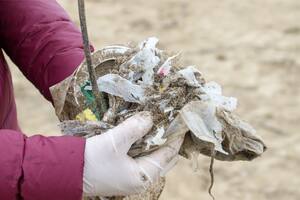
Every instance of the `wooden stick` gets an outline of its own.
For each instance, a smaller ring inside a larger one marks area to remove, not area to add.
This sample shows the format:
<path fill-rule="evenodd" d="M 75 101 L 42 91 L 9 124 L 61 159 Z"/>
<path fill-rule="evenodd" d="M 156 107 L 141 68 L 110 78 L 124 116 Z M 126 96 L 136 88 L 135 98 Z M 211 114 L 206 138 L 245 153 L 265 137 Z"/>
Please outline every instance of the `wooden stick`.
<path fill-rule="evenodd" d="M 82 34 L 84 49 L 85 56 L 86 58 L 86 62 L 90 79 L 92 87 L 92 91 L 95 98 L 98 114 L 99 112 L 100 119 L 102 118 L 107 109 L 107 104 L 105 99 L 103 93 L 100 92 L 98 87 L 95 74 L 95 70 L 93 66 L 91 55 L 90 45 L 88 35 L 86 20 L 84 0 L 78 0 L 78 9 L 79 13 L 80 23 Z"/>

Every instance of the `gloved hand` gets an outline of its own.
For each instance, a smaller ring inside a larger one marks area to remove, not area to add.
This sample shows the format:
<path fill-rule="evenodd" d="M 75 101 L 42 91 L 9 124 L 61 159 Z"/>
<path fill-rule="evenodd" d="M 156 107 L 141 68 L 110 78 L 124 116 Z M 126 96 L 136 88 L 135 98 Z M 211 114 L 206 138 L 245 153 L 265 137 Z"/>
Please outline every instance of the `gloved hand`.
<path fill-rule="evenodd" d="M 84 178 L 84 196 L 125 196 L 143 192 L 153 183 L 159 180 L 160 174 L 174 165 L 183 139 L 180 138 L 161 148 L 147 156 L 141 157 L 134 159 L 127 155 L 127 153 L 132 144 L 149 132 L 153 125 L 152 117 L 149 112 L 141 112 L 126 120 L 116 127 L 100 135 L 89 138 L 86 142 L 85 155 Z"/>

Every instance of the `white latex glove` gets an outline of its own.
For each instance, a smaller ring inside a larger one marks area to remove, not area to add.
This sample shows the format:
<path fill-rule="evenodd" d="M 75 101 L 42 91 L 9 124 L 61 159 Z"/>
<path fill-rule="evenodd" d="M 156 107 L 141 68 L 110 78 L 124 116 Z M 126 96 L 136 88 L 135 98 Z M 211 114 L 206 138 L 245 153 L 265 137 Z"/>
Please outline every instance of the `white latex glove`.
<path fill-rule="evenodd" d="M 179 150 L 183 140 L 182 138 L 175 140 L 167 146 L 161 148 L 147 156 L 134 159 L 127 155 L 127 153 L 133 143 L 144 136 L 153 127 L 152 115 L 148 112 L 141 112 L 126 120 L 116 127 L 100 135 L 89 138 L 86 142 L 85 155 L 84 178 L 84 184 L 83 188 L 85 196 L 125 196 L 143 192 L 153 183 L 159 180 L 160 174 L 166 170 L 168 170 L 175 165 Z"/>

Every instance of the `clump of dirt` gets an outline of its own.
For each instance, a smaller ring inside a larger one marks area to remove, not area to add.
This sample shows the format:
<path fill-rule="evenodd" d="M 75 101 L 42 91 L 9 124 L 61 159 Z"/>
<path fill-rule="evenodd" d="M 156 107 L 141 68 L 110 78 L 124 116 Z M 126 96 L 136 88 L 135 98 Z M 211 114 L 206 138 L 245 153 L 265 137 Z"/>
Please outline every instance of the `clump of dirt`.
<path fill-rule="evenodd" d="M 51 88 L 57 116 L 62 121 L 61 126 L 62 132 L 65 134 L 89 137 L 99 134 L 117 125 L 129 117 L 140 111 L 149 111 L 153 114 L 155 126 L 150 133 L 133 145 L 128 153 L 131 157 L 137 157 L 145 155 L 167 144 L 175 138 L 180 137 L 186 137 L 180 151 L 183 156 L 191 159 L 194 154 L 203 154 L 219 160 L 227 161 L 244 160 L 251 160 L 259 156 L 265 151 L 266 147 L 260 137 L 256 135 L 255 130 L 248 124 L 231 113 L 236 109 L 237 102 L 236 98 L 223 96 L 221 87 L 216 82 L 206 82 L 201 72 L 193 66 L 183 67 L 180 63 L 180 54 L 173 55 L 156 47 L 158 39 L 153 37 L 145 40 L 138 45 L 119 45 L 106 47 L 93 54 L 93 58 L 99 90 L 104 94 L 109 107 L 101 120 L 96 110 L 95 99 L 93 95 L 86 64 L 82 64 L 72 76 Z M 148 199 L 149 191 L 138 199 Z M 159 195 L 152 195 L 151 199 L 158 199 Z M 162 189 L 153 189 L 152 191 L 162 191 Z M 128 199 L 137 199 L 135 198 L 125 197 Z M 211 166 L 211 174 L 213 175 Z"/>

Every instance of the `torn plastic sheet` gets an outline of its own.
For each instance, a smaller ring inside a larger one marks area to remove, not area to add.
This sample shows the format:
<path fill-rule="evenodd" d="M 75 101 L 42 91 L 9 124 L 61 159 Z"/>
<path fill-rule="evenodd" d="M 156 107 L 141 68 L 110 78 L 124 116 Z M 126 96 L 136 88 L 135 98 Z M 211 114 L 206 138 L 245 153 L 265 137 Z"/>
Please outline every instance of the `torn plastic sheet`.
<path fill-rule="evenodd" d="M 99 121 L 84 121 L 86 122 L 75 120 L 67 120 L 60 123 L 59 126 L 61 130 L 64 135 L 81 136 L 88 137 L 92 136 L 96 133 L 100 134 L 111 128 L 113 128 L 113 126 L 107 123 L 106 123 Z"/>
<path fill-rule="evenodd" d="M 167 76 L 170 72 L 171 68 L 173 67 L 172 65 L 174 61 L 173 60 L 177 58 L 180 55 L 178 54 L 177 54 L 173 56 L 168 58 L 162 65 L 162 66 L 158 69 L 157 74 L 161 76 Z"/>
<path fill-rule="evenodd" d="M 217 107 L 221 107 L 229 111 L 232 111 L 236 109 L 237 105 L 237 99 L 233 97 L 226 97 L 222 95 L 222 89 L 220 85 L 215 82 L 209 82 L 205 84 L 204 85 L 201 89 L 206 93 L 204 94 L 199 95 L 202 101 L 210 101 L 214 103 Z"/>
<path fill-rule="evenodd" d="M 145 141 L 147 145 L 146 148 L 146 150 L 149 150 L 151 146 L 155 146 L 156 145 L 160 146 L 164 144 L 167 140 L 166 138 L 163 138 L 165 131 L 164 127 L 159 127 L 156 132 L 156 135 L 146 139 L 146 141 Z"/>
<path fill-rule="evenodd" d="M 195 74 L 201 75 L 201 73 L 193 66 L 190 66 L 186 67 L 186 68 L 179 71 L 178 72 L 179 74 L 183 76 L 183 77 L 186 81 L 189 86 L 195 87 L 199 87 L 201 86 L 196 78 Z"/>
<path fill-rule="evenodd" d="M 131 60 L 129 60 L 126 64 L 127 66 L 134 65 L 141 67 L 143 71 L 142 80 L 145 85 L 149 85 L 153 84 L 154 78 L 154 70 L 153 72 L 154 67 L 158 65 L 160 61 L 160 59 L 156 54 L 156 45 L 159 41 L 156 37 L 152 37 L 140 43 L 139 47 L 140 49 L 137 54 L 133 56 Z"/>
<path fill-rule="evenodd" d="M 108 46 L 101 49 L 104 53 L 117 54 L 123 54 L 130 50 L 130 48 L 123 46 L 114 45 L 112 46 Z"/>
<path fill-rule="evenodd" d="M 241 120 L 236 116 L 226 110 L 218 109 L 217 114 L 218 119 L 222 124 L 223 128 L 224 146 L 229 155 L 226 156 L 217 154 L 218 158 L 222 160 L 232 161 L 233 160 L 252 160 L 257 157 L 263 154 L 266 149 L 266 147 L 261 137 L 257 135 L 255 130 L 247 123 Z"/>
<path fill-rule="evenodd" d="M 112 95 L 120 97 L 122 97 L 125 101 L 139 103 L 143 102 L 144 98 L 145 94 L 144 96 L 145 91 L 141 86 L 134 84 L 126 79 L 116 74 L 108 74 L 98 78 L 97 83 L 100 91 L 105 92 Z"/>
<path fill-rule="evenodd" d="M 182 118 L 189 129 L 192 133 L 194 135 L 199 139 L 203 141 L 213 143 L 217 151 L 227 154 L 222 147 L 222 141 L 223 141 L 221 133 L 222 133 L 222 124 L 218 120 L 216 116 L 216 108 L 213 104 L 209 103 L 205 103 L 198 101 L 192 101 L 183 107 L 180 113 Z"/>

